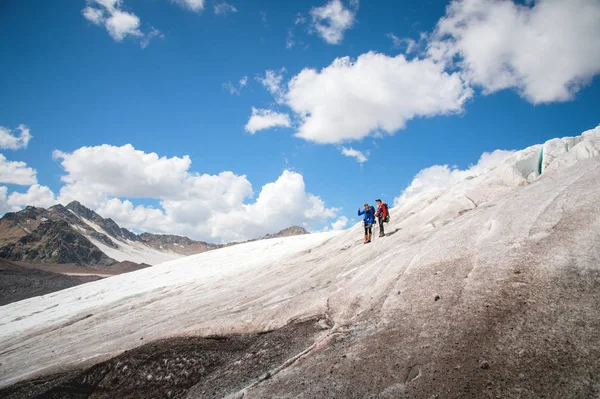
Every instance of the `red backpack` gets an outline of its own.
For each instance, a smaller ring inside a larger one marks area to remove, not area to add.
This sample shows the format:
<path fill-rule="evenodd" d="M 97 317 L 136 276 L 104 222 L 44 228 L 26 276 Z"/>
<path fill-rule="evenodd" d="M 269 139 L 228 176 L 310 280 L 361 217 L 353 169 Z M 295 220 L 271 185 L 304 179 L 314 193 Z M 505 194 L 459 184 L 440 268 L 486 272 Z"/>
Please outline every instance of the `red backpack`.
<path fill-rule="evenodd" d="M 383 203 L 382 206 L 384 207 L 386 216 L 385 217 L 383 220 L 383 222 L 388 223 L 390 219 L 389 210 L 387 203 Z"/>

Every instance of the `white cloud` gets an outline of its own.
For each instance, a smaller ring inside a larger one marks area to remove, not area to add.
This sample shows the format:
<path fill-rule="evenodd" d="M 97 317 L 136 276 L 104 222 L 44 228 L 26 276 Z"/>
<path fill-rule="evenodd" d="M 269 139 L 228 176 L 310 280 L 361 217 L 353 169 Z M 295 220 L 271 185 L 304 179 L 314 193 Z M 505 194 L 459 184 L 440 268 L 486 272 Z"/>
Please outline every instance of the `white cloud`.
<path fill-rule="evenodd" d="M 36 171 L 28 166 L 25 162 L 13 161 L 8 161 L 4 155 L 0 154 L 0 183 L 22 185 L 31 185 L 37 183 L 36 175 Z"/>
<path fill-rule="evenodd" d="M 224 83 L 223 84 L 223 88 L 228 91 L 231 95 L 235 94 L 239 96 L 241 91 L 230 82 L 226 82 Z"/>
<path fill-rule="evenodd" d="M 111 37 L 115 40 L 120 42 L 127 36 L 132 36 L 139 37 L 143 35 L 139 29 L 140 21 L 137 15 L 118 10 L 115 10 L 110 17 L 106 19 L 105 26 Z"/>
<path fill-rule="evenodd" d="M 417 47 L 417 43 L 414 39 L 408 38 L 404 38 L 402 39 L 398 37 L 392 33 L 389 33 L 385 35 L 392 40 L 393 46 L 395 48 L 399 48 L 405 45 L 406 47 L 405 53 L 408 54 L 412 53 Z"/>
<path fill-rule="evenodd" d="M 294 20 L 294 25 L 288 29 L 286 40 L 286 49 L 290 49 L 297 45 L 304 45 L 304 41 L 296 39 L 295 34 L 295 30 L 298 25 L 303 25 L 307 23 L 307 18 L 301 13 L 297 13 L 297 14 Z M 313 28 L 309 28 L 309 33 L 311 29 L 315 29 Z"/>
<path fill-rule="evenodd" d="M 323 222 L 336 216 L 338 209 L 327 208 L 320 198 L 306 191 L 303 178 L 300 174 L 285 170 L 276 182 L 265 184 L 255 202 L 249 201 L 253 196 L 252 186 L 246 177 L 227 171 L 214 175 L 200 174 L 190 171 L 191 162 L 188 156 L 167 158 L 137 150 L 130 145 L 119 147 L 104 145 L 96 147 L 83 147 L 71 153 L 55 152 L 55 158 L 60 160 L 66 174 L 62 179 L 66 184 L 61 190 L 58 201 L 64 204 L 76 199 L 95 210 L 104 217 L 110 217 L 120 225 L 132 229 L 161 233 L 178 234 L 209 241 L 243 240 L 278 231 L 293 224 L 308 226 Z M 132 201 L 119 197 L 136 198 L 151 198 L 159 201 L 160 208 L 139 205 L 135 206 Z M 49 203 L 52 195 L 46 195 L 46 199 Z"/>
<path fill-rule="evenodd" d="M 247 86 L 248 82 L 248 78 L 249 77 L 245 76 L 240 79 L 238 83 L 238 87 L 237 87 L 230 81 L 223 83 L 222 87 L 226 90 L 232 95 L 240 95 L 242 89 Z"/>
<path fill-rule="evenodd" d="M 286 40 L 286 48 L 289 49 L 290 49 L 295 46 L 296 43 L 294 39 L 293 29 L 289 29 L 288 32 Z"/>
<path fill-rule="evenodd" d="M 53 155 L 55 159 L 59 160 L 67 175 L 62 177 L 62 181 L 68 184 L 80 184 L 93 190 L 109 194 L 116 197 L 123 196 L 131 198 L 162 197 L 166 198 L 172 195 L 178 195 L 174 191 L 180 189 L 182 182 L 189 177 L 187 172 L 191 164 L 189 156 L 168 158 L 159 156 L 155 153 L 143 153 L 129 144 L 121 147 L 106 145 L 91 147 L 82 147 L 71 153 L 64 153 L 56 150 Z"/>
<path fill-rule="evenodd" d="M 291 122 L 288 114 L 280 113 L 266 109 L 257 109 L 253 107 L 252 110 L 252 114 L 248 122 L 245 127 L 245 130 L 253 134 L 258 131 L 275 127 L 291 127 Z"/>
<path fill-rule="evenodd" d="M 401 195 L 394 200 L 394 207 L 420 194 L 438 191 L 451 186 L 463 180 L 476 175 L 485 169 L 496 165 L 514 153 L 514 151 L 496 150 L 491 153 L 483 153 L 476 165 L 470 165 L 467 169 L 463 170 L 447 165 L 435 165 L 421 170 L 413 179 L 410 185 L 405 189 Z"/>
<path fill-rule="evenodd" d="M 334 208 L 327 208 L 324 203 L 319 197 L 307 192 L 302 175 L 286 170 L 276 181 L 265 185 L 254 203 L 240 207 L 224 214 L 217 214 L 213 216 L 214 223 L 211 223 L 212 236 L 222 237 L 226 240 L 240 240 L 249 237 L 257 237 L 269 231 L 275 232 L 292 225 L 306 225 L 312 222 L 323 221 L 336 216 L 338 210 Z"/>
<path fill-rule="evenodd" d="M 142 48 L 146 48 L 150 43 L 151 39 L 158 38 L 163 39 L 165 38 L 164 34 L 157 29 L 153 27 L 152 27 L 151 31 L 146 35 L 142 38 L 140 44 Z"/>
<path fill-rule="evenodd" d="M 104 23 L 105 19 L 104 13 L 102 10 L 88 6 L 86 6 L 82 11 L 83 14 L 86 19 L 93 23 L 97 25 L 100 25 Z"/>
<path fill-rule="evenodd" d="M 226 90 L 232 95 L 238 95 L 240 94 L 240 90 L 231 83 L 231 81 L 227 81 L 229 82 L 223 83 L 222 87 Z"/>
<path fill-rule="evenodd" d="M 17 128 L 20 132 L 19 136 L 17 137 L 13 135 L 11 130 L 5 127 L 0 126 L 0 149 L 8 149 L 15 150 L 28 147 L 27 146 L 32 137 L 30 133 L 30 129 L 26 126 L 21 123 Z"/>
<path fill-rule="evenodd" d="M 140 44 L 142 48 L 146 48 L 149 44 L 151 39 L 157 37 L 164 38 L 164 35 L 154 27 L 146 36 L 140 29 L 140 20 L 138 16 L 131 12 L 127 12 L 122 9 L 124 3 L 120 0 L 87 0 L 87 5 L 82 11 L 83 16 L 92 23 L 99 26 L 104 26 L 111 37 L 118 42 L 122 42 L 126 37 L 131 37 L 140 39 Z"/>
<path fill-rule="evenodd" d="M 5 186 L 0 186 L 0 215 L 2 215 L 9 212 L 14 212 L 20 210 L 21 208 L 17 206 L 17 207 L 9 205 L 7 201 L 7 196 L 8 188 Z"/>
<path fill-rule="evenodd" d="M 389 33 L 385 35 L 392 40 L 394 47 L 399 47 L 401 46 L 403 42 L 402 39 L 401 39 L 392 33 Z"/>
<path fill-rule="evenodd" d="M 171 0 L 175 3 L 194 12 L 201 12 L 204 8 L 205 1 L 203 0 Z"/>
<path fill-rule="evenodd" d="M 285 84 L 282 75 L 271 71 L 261 80 L 279 104 L 289 106 L 300 122 L 295 136 L 318 143 L 339 143 L 362 139 L 370 135 L 392 134 L 405 127 L 407 121 L 415 118 L 462 113 L 467 100 L 475 94 L 472 87 L 479 85 L 487 93 L 512 87 L 532 103 L 569 100 L 584 85 L 600 72 L 600 3 L 596 0 L 575 0 L 571 1 L 541 0 L 520 5 L 508 0 L 455 0 L 448 6 L 446 14 L 438 23 L 433 34 L 421 33 L 419 40 L 402 39 L 391 33 L 387 35 L 396 46 L 406 45 L 405 53 L 414 53 L 422 47 L 428 48 L 418 56 L 410 59 L 403 55 L 393 57 L 373 52 L 362 54 L 355 60 L 348 57 L 339 58 L 320 71 L 307 67 Z M 348 11 L 339 0 L 333 0 L 323 7 L 312 9 L 311 14 L 316 21 L 331 19 L 345 21 L 350 27 L 358 2 Z M 289 34 L 286 47 L 294 46 L 293 34 Z M 342 37 L 331 33 L 333 43 Z M 296 23 L 303 23 L 300 14 Z"/>
<path fill-rule="evenodd" d="M 46 208 L 56 204 L 58 202 L 55 197 L 53 192 L 48 187 L 35 184 L 30 186 L 26 193 L 12 192 L 8 197 L 7 203 L 14 209 L 19 209 L 27 205 Z"/>
<path fill-rule="evenodd" d="M 367 161 L 368 159 L 363 152 L 354 149 L 350 147 L 351 148 L 342 147 L 341 150 L 342 155 L 349 157 L 355 158 L 357 162 L 361 164 Z"/>
<path fill-rule="evenodd" d="M 321 37 L 329 44 L 338 44 L 343 40 L 344 32 L 353 26 L 355 19 L 355 14 L 358 7 L 358 1 L 353 1 L 350 9 L 344 7 L 341 0 L 332 0 L 324 6 L 312 8 L 310 12 L 312 19 L 312 26 Z"/>
<path fill-rule="evenodd" d="M 462 111 L 465 101 L 472 96 L 472 91 L 461 78 L 459 73 L 447 73 L 444 69 L 444 65 L 429 59 L 418 59 L 408 60 L 401 54 L 394 57 L 371 52 L 359 56 L 355 62 L 348 57 L 337 59 L 330 65 L 319 72 L 313 69 L 304 69 L 288 83 L 289 90 L 285 95 L 286 103 L 303 120 L 295 136 L 311 141 L 322 143 L 337 143 L 345 141 L 359 140 L 371 134 L 382 131 L 391 134 L 404 127 L 407 121 L 414 118 L 458 113 Z"/>
<path fill-rule="evenodd" d="M 284 102 L 284 95 L 285 89 L 283 85 L 283 75 L 286 71 L 285 67 L 278 70 L 267 70 L 264 77 L 260 76 L 256 78 L 273 96 L 275 98 L 276 102 L 280 104 Z"/>
<path fill-rule="evenodd" d="M 600 72 L 600 3 L 596 0 L 540 0 L 530 5 L 521 5 L 501 0 L 456 0 L 449 5 L 445 16 L 438 22 L 433 41 L 429 44 L 429 54 L 450 64 L 456 56 L 460 58 L 457 64 L 470 82 L 483 87 L 485 94 L 508 88 L 517 89 L 522 96 L 533 103 L 540 103 L 569 100 L 584 85 Z"/>
<path fill-rule="evenodd" d="M 332 230 L 336 231 L 345 229 L 349 222 L 349 219 L 345 216 L 340 216 L 335 222 L 331 223 L 331 230 Z"/>
<path fill-rule="evenodd" d="M 155 232 L 155 233 L 174 234 L 177 232 L 180 234 L 189 234 L 189 231 L 184 233 L 181 229 L 183 226 L 173 227 L 177 225 L 165 214 L 163 210 L 147 206 L 134 206 L 132 202 L 128 200 L 121 200 L 116 198 L 112 198 L 95 207 L 95 210 L 104 217 L 109 217 L 114 220 L 122 227 L 130 229 L 136 229 Z M 191 225 L 188 229 L 193 229 Z"/>
<path fill-rule="evenodd" d="M 214 10 L 215 14 L 220 15 L 225 15 L 229 13 L 234 13 L 238 12 L 237 8 L 234 6 L 225 2 L 223 2 L 214 5 Z"/>
<path fill-rule="evenodd" d="M 81 182 L 73 182 L 65 185 L 61 188 L 58 197 L 58 202 L 65 205 L 72 201 L 77 200 L 86 206 L 94 209 L 100 207 L 111 197 L 105 193 L 94 188 L 93 184 L 89 185 Z"/>
<path fill-rule="evenodd" d="M 294 21 L 294 24 L 297 25 L 302 25 L 306 23 L 307 21 L 306 17 L 301 13 L 297 13 L 296 17 Z"/>

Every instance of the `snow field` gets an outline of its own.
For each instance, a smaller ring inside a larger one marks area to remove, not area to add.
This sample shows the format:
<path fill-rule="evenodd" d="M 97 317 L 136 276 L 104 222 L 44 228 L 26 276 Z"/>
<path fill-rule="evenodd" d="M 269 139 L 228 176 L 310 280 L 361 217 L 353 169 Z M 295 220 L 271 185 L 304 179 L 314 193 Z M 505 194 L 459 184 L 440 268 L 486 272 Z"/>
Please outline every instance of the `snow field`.
<path fill-rule="evenodd" d="M 498 294 L 515 267 L 514 260 L 530 257 L 534 247 L 536 255 L 527 267 L 553 274 L 567 263 L 564 253 L 585 253 L 597 243 L 600 226 L 600 158 L 600 127 L 578 137 L 555 140 L 517 152 L 449 187 L 421 192 L 391 210 L 392 220 L 386 227 L 387 237 L 378 240 L 376 225 L 372 244 L 363 245 L 361 222 L 344 232 L 333 232 L 251 242 L 174 260 L 148 268 L 0 307 L 0 387 L 35 375 L 91 364 L 155 339 L 187 334 L 214 335 L 263 331 L 280 327 L 293 320 L 318 315 L 329 318 L 334 324 L 333 331 L 367 320 L 372 329 L 381 329 L 390 324 L 415 325 L 424 336 L 442 336 L 453 320 L 468 317 L 464 314 L 437 314 L 435 297 L 467 305 Z M 568 237 L 556 236 L 555 230 L 558 225 L 573 231 Z"/>

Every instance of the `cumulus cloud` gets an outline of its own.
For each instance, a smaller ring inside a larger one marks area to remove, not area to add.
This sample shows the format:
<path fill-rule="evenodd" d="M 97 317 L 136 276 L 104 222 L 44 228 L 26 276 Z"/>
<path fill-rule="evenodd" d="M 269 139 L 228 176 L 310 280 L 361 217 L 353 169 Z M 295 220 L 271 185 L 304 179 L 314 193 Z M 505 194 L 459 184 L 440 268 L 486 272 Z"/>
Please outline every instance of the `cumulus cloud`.
<path fill-rule="evenodd" d="M 310 14 L 312 18 L 312 27 L 328 44 L 339 44 L 343 39 L 345 31 L 351 28 L 355 21 L 355 16 L 358 6 L 358 1 L 351 2 L 350 8 L 346 8 L 340 0 L 332 0 L 324 6 L 311 9 Z"/>
<path fill-rule="evenodd" d="M 341 152 L 343 156 L 355 158 L 356 161 L 360 164 L 361 164 L 367 161 L 368 159 L 363 152 L 354 149 L 350 147 L 349 148 L 343 147 L 341 147 Z"/>
<path fill-rule="evenodd" d="M 512 87 L 533 104 L 568 100 L 600 71 L 600 3 L 596 0 L 574 0 L 570 1 L 542 0 L 524 5 L 502 0 L 455 0 L 448 7 L 445 15 L 438 23 L 428 51 L 431 56 L 452 65 L 457 58 L 456 66 L 462 69 L 464 76 L 471 82 L 482 87 L 485 93 L 491 93 Z"/>
<path fill-rule="evenodd" d="M 35 170 L 27 166 L 25 162 L 7 160 L 4 155 L 0 154 L 0 183 L 22 185 L 31 185 L 37 183 L 36 172 Z"/>
<path fill-rule="evenodd" d="M 139 29 L 140 21 L 137 15 L 118 10 L 115 10 L 105 22 L 105 26 L 111 37 L 117 41 L 122 41 L 127 36 L 134 36 L 139 37 L 143 35 Z"/>
<path fill-rule="evenodd" d="M 269 70 L 265 71 L 264 77 L 260 76 L 256 78 L 273 96 L 276 102 L 280 104 L 286 100 L 284 98 L 285 88 L 283 84 L 283 75 L 287 69 L 283 68 L 279 70 Z"/>
<path fill-rule="evenodd" d="M 340 216 L 335 222 L 331 223 L 331 230 L 337 231 L 345 229 L 349 222 L 349 219 L 345 216 Z"/>
<path fill-rule="evenodd" d="M 7 200 L 7 196 L 8 188 L 5 186 L 0 186 L 0 214 L 4 214 L 10 212 L 14 212 L 20 210 L 21 208 L 17 206 L 12 206 L 8 204 Z"/>
<path fill-rule="evenodd" d="M 404 127 L 407 121 L 414 118 L 458 113 L 462 112 L 465 101 L 472 96 L 472 91 L 462 79 L 459 73 L 449 73 L 444 70 L 445 66 L 430 59 L 417 59 L 407 60 L 403 54 L 392 57 L 378 53 L 370 52 L 359 56 L 355 61 L 348 57 L 338 58 L 330 65 L 320 71 L 307 68 L 292 78 L 288 85 L 289 89 L 285 96 L 287 104 L 300 118 L 302 122 L 295 136 L 318 143 L 336 143 L 361 139 L 371 134 L 383 132 L 391 134 Z"/>
<path fill-rule="evenodd" d="M 421 194 L 434 192 L 442 190 L 470 177 L 474 177 L 485 169 L 496 165 L 513 154 L 515 151 L 496 150 L 490 153 L 483 153 L 476 165 L 470 165 L 467 169 L 463 170 L 456 167 L 452 167 L 448 165 L 435 165 L 421 170 L 413 179 L 411 183 L 394 201 L 394 206 L 397 206 L 406 201 Z"/>
<path fill-rule="evenodd" d="M 130 145 L 119 147 L 104 145 L 95 147 L 83 147 L 71 153 L 55 151 L 55 159 L 59 160 L 66 173 L 62 179 L 65 185 L 60 191 L 57 200 L 64 204 L 76 199 L 94 209 L 103 216 L 111 218 L 124 227 L 159 233 L 178 234 L 209 241 L 243 240 L 278 231 L 293 224 L 309 227 L 317 223 L 322 223 L 337 215 L 338 209 L 326 207 L 322 198 L 307 192 L 302 175 L 286 170 L 276 181 L 263 186 L 256 200 L 252 201 L 254 191 L 246 176 L 227 171 L 214 175 L 193 173 L 190 169 L 191 163 L 189 156 L 167 158 L 137 150 Z M 54 197 L 42 188 L 30 188 L 30 195 L 51 202 Z M 137 205 L 127 198 L 149 198 L 159 201 L 160 207 Z M 14 203 L 22 203 L 25 197 L 23 193 Z"/>
<path fill-rule="evenodd" d="M 205 1 L 203 0 L 171 0 L 175 3 L 194 12 L 201 12 L 204 8 Z"/>
<path fill-rule="evenodd" d="M 90 6 L 86 6 L 82 11 L 83 14 L 86 19 L 98 26 L 102 25 L 105 20 L 104 12 L 100 9 L 94 8 Z"/>
<path fill-rule="evenodd" d="M 230 13 L 234 13 L 238 12 L 237 8 L 234 6 L 225 2 L 223 2 L 214 5 L 214 10 L 215 14 L 220 15 L 225 15 Z"/>
<path fill-rule="evenodd" d="M 482 87 L 485 94 L 504 89 L 515 89 L 530 102 L 537 103 L 569 100 L 600 71 L 600 3 L 596 0 L 579 0 L 567 1 L 549 0 L 527 1 L 524 5 L 508 0 L 453 0 L 447 8 L 446 13 L 438 22 L 433 33 L 421 33 L 419 40 L 400 38 L 391 33 L 387 35 L 397 47 L 406 46 L 406 54 L 418 52 L 417 56 L 409 58 L 403 54 L 393 57 L 371 51 L 356 58 L 340 57 L 321 70 L 306 68 L 285 84 L 282 75 L 273 73 L 261 79 L 280 105 L 288 105 L 299 122 L 295 136 L 318 143 L 335 144 L 363 139 L 370 135 L 392 134 L 404 127 L 413 118 L 462 113 L 467 100 L 473 97 L 473 87 Z M 339 0 L 335 0 L 310 12 L 316 22 L 327 20 L 326 15 L 345 15 L 331 19 L 354 20 L 347 14 L 356 10 L 357 2 L 348 11 Z M 290 30 L 287 47 L 293 47 L 294 40 Z M 340 37 L 332 33 L 332 43 Z M 301 14 L 298 23 L 303 21 Z"/>
<path fill-rule="evenodd" d="M 130 37 L 140 39 L 140 44 L 142 48 L 147 47 L 151 39 L 158 37 L 165 37 L 160 31 L 154 28 L 146 35 L 140 30 L 140 20 L 138 16 L 133 13 L 122 10 L 123 4 L 122 0 L 87 0 L 87 5 L 82 11 L 83 16 L 92 23 L 98 26 L 103 26 L 114 40 L 121 43 L 125 38 Z"/>
<path fill-rule="evenodd" d="M 280 113 L 267 109 L 257 109 L 253 107 L 252 110 L 252 114 L 248 122 L 245 127 L 245 130 L 253 134 L 258 131 L 275 127 L 290 127 L 291 123 L 289 115 L 284 113 Z"/>
<path fill-rule="evenodd" d="M 23 148 L 26 148 L 28 144 L 32 137 L 30 133 L 30 129 L 26 126 L 24 124 L 20 124 L 17 128 L 20 132 L 18 136 L 15 136 L 10 129 L 0 126 L 0 149 L 8 149 L 15 150 Z"/>
<path fill-rule="evenodd" d="M 254 203 L 240 207 L 224 214 L 217 214 L 212 225 L 212 235 L 222 237 L 228 240 L 239 240 L 245 237 L 255 237 L 263 234 L 265 225 L 270 225 L 270 231 L 278 231 L 291 225 L 302 225 L 307 226 L 307 222 L 322 221 L 335 217 L 338 209 L 326 207 L 324 202 L 319 197 L 307 192 L 302 175 L 286 170 L 276 181 L 265 185 Z"/>
<path fill-rule="evenodd" d="M 61 161 L 62 168 L 68 173 L 61 180 L 68 184 L 80 184 L 98 192 L 107 193 L 116 197 L 122 196 L 132 198 L 161 197 L 167 198 L 171 195 L 178 195 L 172 191 L 179 189 L 182 183 L 188 176 L 188 170 L 191 164 L 189 156 L 168 158 L 159 156 L 155 153 L 147 153 L 135 149 L 132 145 L 128 144 L 120 147 L 105 145 L 90 147 L 82 147 L 71 153 L 66 153 L 59 151 L 54 151 L 53 158 Z"/>
<path fill-rule="evenodd" d="M 14 209 L 20 209 L 20 208 L 28 205 L 46 208 L 56 204 L 57 202 L 53 192 L 48 187 L 35 184 L 30 186 L 26 193 L 12 192 L 8 197 L 7 203 Z"/>

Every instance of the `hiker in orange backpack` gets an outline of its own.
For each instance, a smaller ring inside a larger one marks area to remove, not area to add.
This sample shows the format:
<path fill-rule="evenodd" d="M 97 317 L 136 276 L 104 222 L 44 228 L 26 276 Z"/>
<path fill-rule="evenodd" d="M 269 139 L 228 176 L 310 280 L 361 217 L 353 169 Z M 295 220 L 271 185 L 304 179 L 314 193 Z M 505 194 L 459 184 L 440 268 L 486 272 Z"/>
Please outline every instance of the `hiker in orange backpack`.
<path fill-rule="evenodd" d="M 376 202 L 378 206 L 377 212 L 375 214 L 376 217 L 378 217 L 379 227 L 379 237 L 383 237 L 385 236 L 384 229 L 384 221 L 386 224 L 389 220 L 389 215 L 388 206 L 385 202 L 384 204 L 381 199 L 377 199 Z"/>

